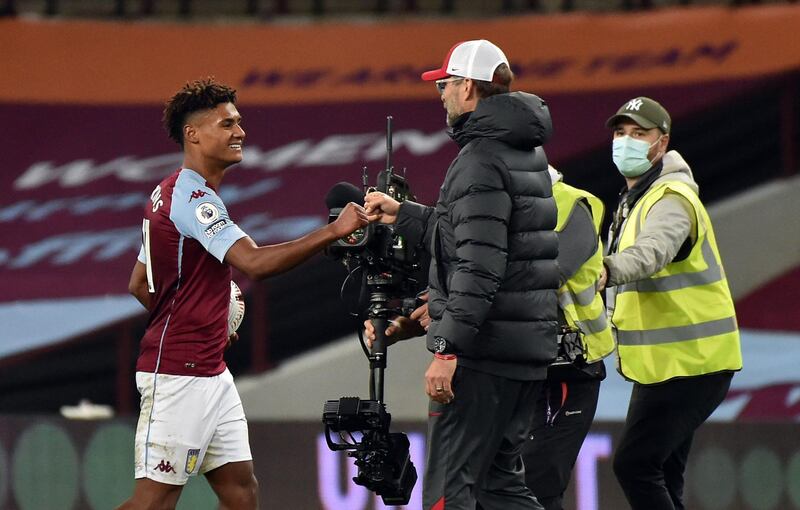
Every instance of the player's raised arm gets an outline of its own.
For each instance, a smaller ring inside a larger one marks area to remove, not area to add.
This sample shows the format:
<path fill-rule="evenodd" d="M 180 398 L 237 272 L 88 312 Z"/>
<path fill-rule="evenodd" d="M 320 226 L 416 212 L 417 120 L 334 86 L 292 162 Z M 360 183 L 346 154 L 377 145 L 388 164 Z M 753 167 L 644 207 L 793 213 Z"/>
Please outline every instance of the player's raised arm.
<path fill-rule="evenodd" d="M 368 224 L 366 212 L 361 206 L 351 202 L 344 209 L 335 221 L 308 234 L 298 239 L 274 245 L 259 246 L 249 237 L 244 237 L 235 242 L 228 250 L 224 258 L 225 262 L 246 274 L 249 278 L 259 280 L 289 270 L 312 256 L 334 241 L 351 233 L 355 230 Z"/>

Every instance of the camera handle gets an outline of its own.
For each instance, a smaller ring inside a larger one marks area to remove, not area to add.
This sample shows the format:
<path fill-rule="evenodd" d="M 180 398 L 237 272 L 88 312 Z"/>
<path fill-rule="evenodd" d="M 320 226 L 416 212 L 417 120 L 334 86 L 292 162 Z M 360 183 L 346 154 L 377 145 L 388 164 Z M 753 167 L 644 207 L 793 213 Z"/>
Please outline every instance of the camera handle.
<path fill-rule="evenodd" d="M 384 396 L 384 371 L 387 365 L 387 344 L 385 331 L 389 324 L 389 315 L 391 311 L 388 307 L 389 298 L 388 294 L 379 290 L 370 293 L 370 303 L 368 311 L 368 317 L 373 324 L 375 331 L 375 340 L 371 349 L 368 357 L 370 364 L 370 399 L 383 402 Z"/>

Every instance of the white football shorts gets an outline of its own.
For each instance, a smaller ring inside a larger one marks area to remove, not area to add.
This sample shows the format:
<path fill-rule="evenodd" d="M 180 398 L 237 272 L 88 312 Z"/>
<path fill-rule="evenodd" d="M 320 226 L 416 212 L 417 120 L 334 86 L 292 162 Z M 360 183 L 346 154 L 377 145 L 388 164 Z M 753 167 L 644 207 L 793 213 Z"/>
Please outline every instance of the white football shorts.
<path fill-rule="evenodd" d="M 240 398 L 233 382 L 233 378 L 227 368 L 222 374 L 210 377 L 183 376 L 142 372 L 136 372 L 136 383 L 141 396 L 140 411 L 135 440 L 135 478 L 147 478 L 158 482 L 175 485 L 183 485 L 187 483 L 189 476 L 206 473 L 227 463 L 252 460 L 249 443 L 247 423 Z"/>

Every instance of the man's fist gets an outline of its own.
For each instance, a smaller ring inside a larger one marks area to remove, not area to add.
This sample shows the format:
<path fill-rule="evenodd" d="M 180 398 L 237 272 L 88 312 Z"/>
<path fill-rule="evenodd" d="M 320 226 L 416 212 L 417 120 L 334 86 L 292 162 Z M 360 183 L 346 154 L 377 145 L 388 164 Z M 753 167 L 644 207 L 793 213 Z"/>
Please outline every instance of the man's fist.
<path fill-rule="evenodd" d="M 365 209 L 370 222 L 378 221 L 385 224 L 391 224 L 395 223 L 397 219 L 397 215 L 399 211 L 400 203 L 382 192 L 370 192 L 365 197 Z"/>

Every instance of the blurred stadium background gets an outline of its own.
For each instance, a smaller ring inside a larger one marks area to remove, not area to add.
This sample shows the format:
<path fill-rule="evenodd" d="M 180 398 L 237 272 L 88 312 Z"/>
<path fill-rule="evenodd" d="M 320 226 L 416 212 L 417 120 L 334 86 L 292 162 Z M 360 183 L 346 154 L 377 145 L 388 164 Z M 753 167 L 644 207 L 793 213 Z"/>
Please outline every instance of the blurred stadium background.
<path fill-rule="evenodd" d="M 395 116 L 395 166 L 405 169 L 420 202 L 432 203 L 455 148 L 444 132 L 444 114 L 433 87 L 418 80 L 420 71 L 436 67 L 454 41 L 487 37 L 505 50 L 517 74 L 516 88 L 537 93 L 549 101 L 556 132 L 546 152 L 569 182 L 597 193 L 612 211 L 622 182 L 611 163 L 605 119 L 624 101 L 640 93 L 659 99 L 674 116 L 673 144 L 691 164 L 713 218 L 743 332 L 745 370 L 736 376 L 728 399 L 697 436 L 688 473 L 687 500 L 691 509 L 800 509 L 800 448 L 796 439 L 800 414 L 800 172 L 800 6 L 795 2 L 652 0 L 272 0 L 107 0 L 0 0 L 0 227 L 0 509 L 113 509 L 132 489 L 133 429 L 138 406 L 133 367 L 146 315 L 125 290 L 139 245 L 140 210 L 155 183 L 180 165 L 180 155 L 160 128 L 161 103 L 187 80 L 213 75 L 237 88 L 247 134 L 245 160 L 227 176 L 221 193 L 234 219 L 261 244 L 294 238 L 328 221 L 323 196 L 336 181 L 358 182 L 363 164 L 373 178 L 383 164 L 385 115 Z M 257 285 L 235 274 L 246 294 L 247 312 L 239 343 L 227 354 L 252 425 L 251 434 L 263 508 L 361 510 L 385 508 L 377 499 L 349 482 L 353 466 L 320 443 L 322 403 L 342 395 L 366 395 L 368 370 L 339 290 L 346 273 L 337 263 L 319 256 L 303 267 Z M 569 510 L 626 509 L 608 462 L 627 407 L 629 386 L 614 372 L 611 359 L 595 426 L 581 453 L 568 499 Z M 412 457 L 423 472 L 425 401 L 420 382 L 429 356 L 420 343 L 410 342 L 391 348 L 385 398 L 399 428 L 412 432 Z M 113 408 L 114 419 L 69 421 L 58 411 L 83 399 Z M 215 498 L 202 478 L 188 485 L 180 509 L 216 508 Z M 421 508 L 418 486 L 408 510 Z"/>

